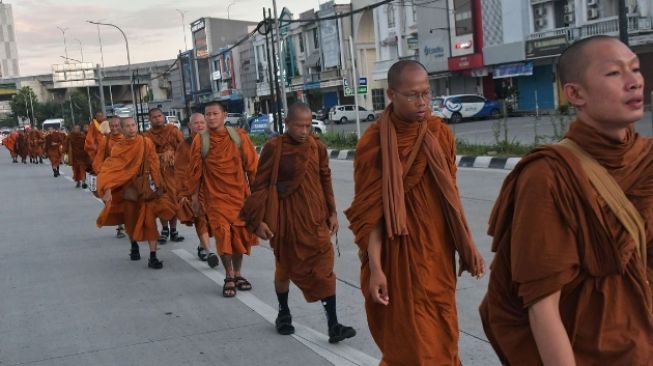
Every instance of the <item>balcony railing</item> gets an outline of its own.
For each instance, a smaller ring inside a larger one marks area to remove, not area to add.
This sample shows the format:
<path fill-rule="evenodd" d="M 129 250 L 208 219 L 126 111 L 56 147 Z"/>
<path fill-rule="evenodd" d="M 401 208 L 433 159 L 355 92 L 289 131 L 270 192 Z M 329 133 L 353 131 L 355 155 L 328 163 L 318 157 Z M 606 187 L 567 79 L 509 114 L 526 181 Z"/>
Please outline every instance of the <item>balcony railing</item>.
<path fill-rule="evenodd" d="M 561 36 L 566 36 L 570 42 L 597 35 L 609 35 L 616 36 L 619 32 L 619 24 L 618 17 L 611 17 L 591 22 L 575 27 L 561 28 L 543 31 L 531 34 L 527 39 L 532 40 Z M 632 16 L 628 18 L 628 29 L 629 33 L 637 33 L 643 31 L 651 31 L 651 17 L 642 17 Z"/>

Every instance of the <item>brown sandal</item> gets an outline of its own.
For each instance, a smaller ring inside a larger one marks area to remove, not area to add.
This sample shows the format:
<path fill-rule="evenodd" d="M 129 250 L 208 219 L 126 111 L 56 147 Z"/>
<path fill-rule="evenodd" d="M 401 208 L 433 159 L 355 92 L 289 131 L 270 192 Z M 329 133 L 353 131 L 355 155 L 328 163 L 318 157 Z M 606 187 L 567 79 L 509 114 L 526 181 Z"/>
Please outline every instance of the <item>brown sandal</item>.
<path fill-rule="evenodd" d="M 236 282 L 235 278 L 229 277 L 224 278 L 224 283 L 222 291 L 223 296 L 227 298 L 235 297 L 237 288 L 236 287 Z M 228 285 L 229 283 L 233 284 L 229 287 Z"/>
<path fill-rule="evenodd" d="M 248 280 L 243 277 L 239 276 L 238 275 L 235 279 L 236 288 L 241 291 L 248 291 L 252 289 L 252 285 L 251 284 Z"/>

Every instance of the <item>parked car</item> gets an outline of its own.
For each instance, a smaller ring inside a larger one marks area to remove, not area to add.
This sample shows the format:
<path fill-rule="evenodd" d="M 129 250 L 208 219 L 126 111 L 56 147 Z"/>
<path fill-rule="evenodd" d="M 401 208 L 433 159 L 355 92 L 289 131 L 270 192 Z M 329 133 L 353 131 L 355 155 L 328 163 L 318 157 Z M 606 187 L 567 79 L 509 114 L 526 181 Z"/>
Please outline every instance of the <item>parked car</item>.
<path fill-rule="evenodd" d="M 225 120 L 225 125 L 230 126 L 242 128 L 245 128 L 246 124 L 246 122 L 245 118 L 242 113 L 227 113 L 227 116 Z"/>
<path fill-rule="evenodd" d="M 323 121 L 327 120 L 328 116 L 328 114 L 326 110 L 324 109 L 320 109 L 316 111 L 313 111 L 312 113 L 312 117 L 314 120 L 318 120 Z"/>
<path fill-rule="evenodd" d="M 168 124 L 172 124 L 174 125 L 179 129 L 181 129 L 181 124 L 177 116 L 172 115 L 168 115 L 166 116 L 165 116 L 167 125 Z"/>
<path fill-rule="evenodd" d="M 463 119 L 482 118 L 490 118 L 495 119 L 501 117 L 501 105 L 496 101 L 487 99 L 482 96 L 473 94 L 458 94 L 460 95 L 442 96 L 432 99 L 432 110 L 433 114 L 442 118 L 453 124 L 461 122 Z"/>
<path fill-rule="evenodd" d="M 330 109 L 329 114 L 329 120 L 333 121 L 336 123 L 346 123 L 349 121 L 356 121 L 356 116 L 355 105 L 336 105 Z M 364 120 L 371 121 L 375 119 L 375 115 L 373 111 L 369 111 L 359 105 L 358 110 L 359 119 Z"/>
<path fill-rule="evenodd" d="M 312 122 L 313 132 L 318 134 L 319 135 L 320 135 L 327 132 L 326 126 L 324 122 L 320 120 L 316 119 L 313 119 Z"/>

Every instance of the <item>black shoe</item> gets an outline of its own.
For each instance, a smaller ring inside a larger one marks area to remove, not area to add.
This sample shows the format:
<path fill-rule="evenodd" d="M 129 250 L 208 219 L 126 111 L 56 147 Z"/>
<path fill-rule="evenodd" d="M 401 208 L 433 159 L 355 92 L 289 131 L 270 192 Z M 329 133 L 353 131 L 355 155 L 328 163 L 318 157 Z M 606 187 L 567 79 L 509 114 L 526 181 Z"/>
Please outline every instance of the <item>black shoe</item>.
<path fill-rule="evenodd" d="M 207 261 L 207 258 L 208 254 L 205 249 L 200 246 L 197 247 L 197 252 L 198 258 L 202 261 Z"/>
<path fill-rule="evenodd" d="M 53 176 L 56 177 L 57 177 L 57 172 L 54 168 L 53 170 Z"/>
<path fill-rule="evenodd" d="M 158 240 L 158 244 L 162 245 L 166 244 L 168 238 L 170 233 L 168 228 L 164 228 L 161 232 L 160 236 Z"/>
<path fill-rule="evenodd" d="M 283 335 L 290 335 L 294 333 L 295 329 L 292 323 L 292 317 L 289 313 L 285 313 L 279 312 L 279 313 L 275 321 L 275 325 L 277 333 Z"/>
<path fill-rule="evenodd" d="M 141 259 L 140 253 L 138 248 L 132 248 L 130 251 L 130 259 L 133 261 L 137 261 Z"/>
<path fill-rule="evenodd" d="M 219 260 L 218 256 L 214 253 L 209 253 L 209 254 L 207 257 L 207 262 L 210 267 L 211 268 L 215 268 L 217 265 L 218 267 Z"/>
<path fill-rule="evenodd" d="M 84 182 L 81 187 L 83 188 L 81 189 L 87 189 L 88 188 L 88 184 L 87 186 L 86 182 Z"/>
<path fill-rule="evenodd" d="M 76 188 L 80 188 L 81 187 L 81 183 L 80 182 L 76 182 Z"/>
<path fill-rule="evenodd" d="M 41 156 L 39 159 L 39 163 L 42 164 L 43 164 L 43 159 Z"/>
<path fill-rule="evenodd" d="M 123 234 L 124 228 L 120 227 L 116 229 L 117 231 L 116 237 L 120 239 L 124 238 L 125 236 L 124 232 Z"/>
<path fill-rule="evenodd" d="M 163 266 L 163 262 L 159 261 L 158 258 L 154 257 L 153 259 L 151 256 L 148 262 L 148 267 L 154 269 L 161 269 Z"/>
<path fill-rule="evenodd" d="M 329 330 L 329 343 L 337 343 L 345 339 L 354 337 L 356 335 L 356 331 L 351 327 L 345 326 L 339 323 L 332 326 Z"/>
<path fill-rule="evenodd" d="M 171 231 L 170 236 L 170 240 L 173 242 L 180 242 L 184 241 L 185 238 L 182 236 L 175 230 L 176 231 Z"/>

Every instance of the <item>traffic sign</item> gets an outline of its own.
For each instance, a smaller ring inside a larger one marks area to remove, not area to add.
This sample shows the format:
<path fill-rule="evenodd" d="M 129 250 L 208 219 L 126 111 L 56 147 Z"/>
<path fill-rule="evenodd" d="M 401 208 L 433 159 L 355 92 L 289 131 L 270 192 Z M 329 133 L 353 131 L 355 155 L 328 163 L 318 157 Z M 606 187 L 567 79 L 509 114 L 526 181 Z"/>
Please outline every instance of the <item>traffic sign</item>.
<path fill-rule="evenodd" d="M 344 89 L 344 96 L 352 96 L 354 95 L 353 88 L 349 87 L 350 86 L 345 86 Z"/>
<path fill-rule="evenodd" d="M 368 81 L 367 77 L 360 77 L 359 80 L 359 86 L 366 86 L 368 85 Z"/>
<path fill-rule="evenodd" d="M 357 94 L 367 94 L 368 91 L 367 86 L 368 85 L 362 85 L 358 87 Z"/>
<path fill-rule="evenodd" d="M 343 85 L 344 87 L 348 87 L 349 85 L 348 79 L 344 78 L 346 79 L 343 79 Z"/>

